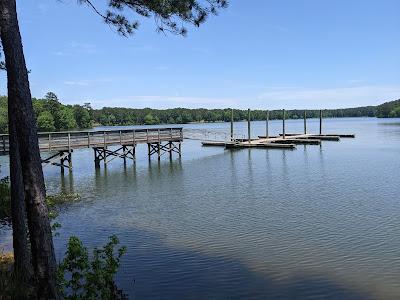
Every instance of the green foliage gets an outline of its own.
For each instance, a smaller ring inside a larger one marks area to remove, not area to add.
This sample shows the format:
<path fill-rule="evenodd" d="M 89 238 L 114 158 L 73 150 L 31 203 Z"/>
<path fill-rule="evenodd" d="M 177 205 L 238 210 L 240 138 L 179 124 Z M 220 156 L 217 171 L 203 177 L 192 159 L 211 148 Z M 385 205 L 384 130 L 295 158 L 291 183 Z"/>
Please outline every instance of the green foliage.
<path fill-rule="evenodd" d="M 8 108 L 7 97 L 3 96 L 1 96 L 0 99 L 0 133 L 4 133 L 8 132 Z"/>
<path fill-rule="evenodd" d="M 65 257 L 59 265 L 58 272 L 58 276 L 59 290 L 64 299 L 125 299 L 125 296 L 117 288 L 114 279 L 120 265 L 120 259 L 126 251 L 126 247 L 121 247 L 116 250 L 114 249 L 119 243 L 117 236 L 111 236 L 108 243 L 100 249 L 95 248 L 91 257 L 89 257 L 88 250 L 76 236 L 71 236 L 69 240 Z"/>
<path fill-rule="evenodd" d="M 396 117 L 400 117 L 400 99 L 398 100 L 392 101 L 384 103 L 378 106 L 377 105 L 377 109 L 376 116 L 380 118 L 388 118 L 388 117 L 392 118 Z"/>
<path fill-rule="evenodd" d="M 59 130 L 66 130 L 73 129 L 78 127 L 74 115 L 74 110 L 69 107 L 63 106 L 65 107 L 61 107 L 57 114 L 57 118 L 55 120 L 56 128 Z"/>
<path fill-rule="evenodd" d="M 158 32 L 169 32 L 176 34 L 185 35 L 187 31 L 181 24 L 184 22 L 199 26 L 204 22 L 209 14 L 217 14 L 218 9 L 227 7 L 227 0 L 209 0 L 205 1 L 199 0 L 154 0 L 150 1 L 146 0 L 131 1 L 121 0 L 108 0 L 108 9 L 103 13 L 96 7 L 91 0 L 78 0 L 79 3 L 85 3 L 97 14 L 102 18 L 105 23 L 116 28 L 121 35 L 126 36 L 133 34 L 139 25 L 138 21 L 131 21 L 127 18 L 124 10 L 130 10 L 129 15 L 132 15 L 132 12 L 143 17 L 153 17 L 156 23 Z"/>
<path fill-rule="evenodd" d="M 106 107 L 101 109 L 93 111 L 94 122 L 103 125 L 134 125 L 173 124 L 184 124 L 194 122 L 228 122 L 231 118 L 231 109 L 191 109 L 179 108 L 160 110 L 147 108 L 141 109 L 115 108 Z M 375 113 L 375 107 L 365 107 L 331 110 L 323 110 L 324 117 L 355 117 L 364 116 L 373 117 Z M 266 120 L 266 110 L 252 110 L 251 113 L 252 120 Z M 288 119 L 295 119 L 302 118 L 303 114 L 303 110 L 290 110 L 285 112 Z M 247 110 L 234 110 L 234 121 L 247 120 Z M 278 110 L 270 111 L 270 119 L 278 119 L 282 118 L 282 111 Z M 315 118 L 319 117 L 319 110 L 307 110 L 307 118 Z"/>
<path fill-rule="evenodd" d="M 45 99 L 33 99 L 33 105 L 35 113 L 37 117 L 38 127 L 40 131 L 54 131 L 67 130 L 81 128 L 89 128 L 94 124 L 98 125 L 111 126 L 119 125 L 123 126 L 130 125 L 181 124 L 196 122 L 226 122 L 230 121 L 231 115 L 231 109 L 203 109 L 205 108 L 193 109 L 177 108 L 161 110 L 148 108 L 140 109 L 112 107 L 106 107 L 96 110 L 91 108 L 90 103 L 85 103 L 83 106 L 79 105 L 70 106 L 61 104 L 54 93 L 48 93 Z M 372 106 L 341 109 L 334 109 L 324 110 L 323 114 L 325 118 L 353 117 L 400 117 L 400 100 L 385 103 L 376 107 Z M 6 133 L 8 128 L 7 113 L 7 97 L 2 96 L 0 99 L 0 133 Z M 266 110 L 252 110 L 251 113 L 252 120 L 266 120 Z M 286 113 L 286 119 L 298 119 L 303 117 L 303 110 L 288 110 Z M 247 110 L 234 110 L 234 121 L 247 120 Z M 282 110 L 272 110 L 269 115 L 271 120 L 282 118 Z M 319 110 L 307 110 L 307 118 L 319 118 Z"/>
<path fill-rule="evenodd" d="M 89 128 L 92 126 L 92 122 L 91 117 L 89 111 L 89 109 L 79 105 L 74 105 L 73 108 L 73 112 L 76 123 L 79 128 Z"/>
<path fill-rule="evenodd" d="M 9 177 L 5 177 L 0 179 L 0 219 L 9 219 L 11 216 L 11 202 L 10 188 Z"/>
<path fill-rule="evenodd" d="M 155 119 L 152 114 L 147 114 L 144 118 L 144 124 L 148 125 L 159 124 L 159 121 L 157 117 Z"/>
<path fill-rule="evenodd" d="M 75 202 L 80 200 L 79 194 L 73 193 L 68 193 L 62 192 L 62 193 L 51 195 L 46 195 L 46 203 L 48 208 L 49 214 L 49 218 L 53 221 L 58 215 L 59 209 L 63 204 Z M 9 177 L 5 177 L 0 179 L 0 220 L 11 220 L 11 203 L 10 186 Z M 52 224 L 53 232 L 60 227 L 60 223 L 54 222 Z"/>
<path fill-rule="evenodd" d="M 53 116 L 49 111 L 43 111 L 38 115 L 37 122 L 38 130 L 43 132 L 48 132 L 55 131 L 55 124 Z"/>

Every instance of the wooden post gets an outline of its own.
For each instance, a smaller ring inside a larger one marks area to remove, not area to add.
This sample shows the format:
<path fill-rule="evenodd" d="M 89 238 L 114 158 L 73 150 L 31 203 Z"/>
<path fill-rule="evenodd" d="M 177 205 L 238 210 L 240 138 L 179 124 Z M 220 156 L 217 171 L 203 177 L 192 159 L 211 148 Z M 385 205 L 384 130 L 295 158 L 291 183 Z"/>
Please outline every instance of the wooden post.
<path fill-rule="evenodd" d="M 64 173 L 64 159 L 62 157 L 64 153 L 63 152 L 59 152 L 60 158 L 61 172 L 63 175 Z"/>
<path fill-rule="evenodd" d="M 169 141 L 169 156 L 171 160 L 172 158 L 172 152 L 173 146 L 171 141 Z"/>
<path fill-rule="evenodd" d="M 98 157 L 97 148 L 93 148 L 94 152 L 95 160 L 94 159 L 95 163 L 95 168 L 100 168 L 100 161 Z"/>
<path fill-rule="evenodd" d="M 122 146 L 123 154 L 124 166 L 126 163 L 126 156 L 127 152 L 126 154 L 127 150 L 127 146 L 124 145 Z"/>
<path fill-rule="evenodd" d="M 307 119 L 306 110 L 304 110 L 304 134 L 307 134 Z"/>
<path fill-rule="evenodd" d="M 179 147 L 178 145 L 179 153 L 179 157 L 181 157 L 181 142 L 179 142 Z"/>
<path fill-rule="evenodd" d="M 87 133 L 88 137 L 88 148 L 90 148 L 90 132 Z"/>
<path fill-rule="evenodd" d="M 148 155 L 150 160 L 150 158 L 151 154 L 150 156 L 151 150 L 150 143 L 147 143 L 148 147 Z"/>
<path fill-rule="evenodd" d="M 320 121 L 319 130 L 319 134 L 322 135 L 322 110 L 320 110 Z"/>
<path fill-rule="evenodd" d="M 283 109 L 283 117 L 282 121 L 283 119 L 283 125 L 282 123 L 283 127 L 283 139 L 285 139 L 285 109 Z"/>
<path fill-rule="evenodd" d="M 107 155 L 106 152 L 107 145 L 106 136 L 106 131 L 104 131 L 103 133 L 104 137 L 103 135 L 104 141 L 103 153 L 104 157 L 103 159 L 104 161 L 104 165 L 108 164 L 107 163 L 106 156 Z"/>
<path fill-rule="evenodd" d="M 69 132 L 68 134 L 68 150 L 70 153 L 71 149 L 71 137 Z"/>
<path fill-rule="evenodd" d="M 49 142 L 48 149 L 50 153 L 51 150 L 51 134 L 49 134 Z M 4 139 L 3 137 L 3 141 L 4 143 Z"/>
<path fill-rule="evenodd" d="M 266 139 L 270 138 L 269 137 L 269 110 L 267 110 L 266 113 Z"/>
<path fill-rule="evenodd" d="M 230 129 L 231 141 L 235 140 L 234 139 L 234 130 L 233 126 L 234 118 L 234 111 L 235 110 L 231 109 L 231 120 Z"/>
<path fill-rule="evenodd" d="M 251 116 L 250 109 L 248 109 L 248 140 L 250 144 L 251 142 Z"/>
<path fill-rule="evenodd" d="M 68 159 L 69 169 L 70 171 L 72 168 L 72 155 L 71 150 L 68 155 Z"/>
<path fill-rule="evenodd" d="M 120 141 L 121 146 L 122 144 L 122 133 L 120 129 L 119 133 Z"/>
<path fill-rule="evenodd" d="M 134 129 L 132 134 L 133 136 L 133 146 L 135 147 L 136 146 L 135 143 L 136 145 L 135 140 L 135 131 Z"/>

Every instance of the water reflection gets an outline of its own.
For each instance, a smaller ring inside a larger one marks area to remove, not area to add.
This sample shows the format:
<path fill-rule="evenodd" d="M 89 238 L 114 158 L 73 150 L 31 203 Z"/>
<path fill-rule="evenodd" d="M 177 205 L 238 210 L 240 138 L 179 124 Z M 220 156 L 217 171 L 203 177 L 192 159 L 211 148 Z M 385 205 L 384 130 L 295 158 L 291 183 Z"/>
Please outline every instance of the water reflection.
<path fill-rule="evenodd" d="M 70 170 L 66 173 L 68 174 L 62 173 L 60 173 L 60 192 L 63 193 L 74 193 L 74 185 L 73 176 L 73 172 L 74 171 Z"/>
<path fill-rule="evenodd" d="M 368 119 L 346 120 L 327 120 L 324 129 L 328 132 L 356 133 L 357 139 L 323 143 L 323 147 L 299 145 L 295 151 L 252 149 L 229 151 L 219 148 L 202 148 L 198 141 L 185 141 L 182 159 L 165 157 L 158 161 L 154 156 L 149 163 L 145 147 L 138 147 L 137 162 L 124 164 L 119 158 L 98 169 L 94 168 L 91 151 L 75 151 L 73 173 L 60 177 L 59 169 L 46 169 L 46 185 L 49 191 L 72 190 L 80 194 L 83 199 L 62 211 L 58 221 L 62 224 L 59 237 L 55 238 L 56 254 L 64 253 L 66 239 L 73 234 L 79 236 L 89 248 L 102 245 L 110 234 L 117 234 L 128 249 L 118 276 L 119 283 L 133 298 L 142 299 L 227 299 L 275 298 L 282 299 L 396 299 L 400 292 L 398 280 L 400 274 L 398 229 L 400 225 L 400 203 L 397 199 L 400 192 L 400 178 L 396 175 L 400 167 L 400 140 L 396 127 L 378 125 L 382 120 Z M 229 124 L 189 124 L 194 127 L 216 128 L 220 131 L 229 130 Z M 254 122 L 252 136 L 265 133 L 265 122 Z M 10 236 L 8 229 L 1 227 L 0 243 L 4 244 Z M 292 131 L 301 130 L 303 122 L 288 122 Z M 270 135 L 281 129 L 280 123 L 270 122 Z M 318 129 L 318 123 L 311 120 L 308 125 L 310 132 Z M 246 124 L 236 123 L 235 130 L 245 132 Z M 131 286 L 134 278 L 137 285 Z"/>

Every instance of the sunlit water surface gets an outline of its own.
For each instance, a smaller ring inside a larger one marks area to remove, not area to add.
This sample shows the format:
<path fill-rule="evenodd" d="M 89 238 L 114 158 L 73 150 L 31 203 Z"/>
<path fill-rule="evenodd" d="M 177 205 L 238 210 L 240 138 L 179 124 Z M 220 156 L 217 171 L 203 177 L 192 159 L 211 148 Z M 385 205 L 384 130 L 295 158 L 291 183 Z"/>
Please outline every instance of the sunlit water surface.
<path fill-rule="evenodd" d="M 174 156 L 171 162 L 167 155 L 158 163 L 155 156 L 149 163 L 146 145 L 138 145 L 136 166 L 130 161 L 124 166 L 122 159 L 114 159 L 106 168 L 95 169 L 92 149 L 74 151 L 73 156 L 73 172 L 62 177 L 56 167 L 45 167 L 46 186 L 49 192 L 72 191 L 81 194 L 82 201 L 64 207 L 57 221 L 63 225 L 54 241 L 58 259 L 64 255 L 67 238 L 72 235 L 78 235 L 89 248 L 104 244 L 110 235 L 116 234 L 128 249 L 117 277 L 118 284 L 133 299 L 266 299 L 400 299 L 400 176 L 400 119 L 324 119 L 324 133 L 356 133 L 356 139 L 343 139 L 339 142 L 325 142 L 320 146 L 298 146 L 296 150 L 272 150 L 260 149 L 228 151 L 221 148 L 202 148 L 199 141 L 185 140 L 181 160 Z M 189 128 L 229 131 L 229 123 L 184 125 Z M 10 230 L 6 225 L 0 228 L 0 244 L 10 248 Z M 300 121 L 287 121 L 287 132 L 300 132 L 304 123 Z M 264 134 L 265 122 L 252 122 L 252 135 Z M 270 123 L 270 133 L 277 133 L 282 126 L 278 120 Z M 247 123 L 235 123 L 235 132 L 245 134 Z M 309 120 L 309 131 L 317 132 L 318 120 Z M 3 176 L 7 174 L 8 163 L 4 156 L 1 160 Z"/>

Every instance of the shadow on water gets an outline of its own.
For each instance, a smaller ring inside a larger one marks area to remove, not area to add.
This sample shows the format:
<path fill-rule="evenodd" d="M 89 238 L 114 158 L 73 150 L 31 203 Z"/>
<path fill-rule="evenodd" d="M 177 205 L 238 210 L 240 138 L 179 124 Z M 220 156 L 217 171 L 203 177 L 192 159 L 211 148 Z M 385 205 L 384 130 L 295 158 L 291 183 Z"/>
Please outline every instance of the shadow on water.
<path fill-rule="evenodd" d="M 214 256 L 190 250 L 177 249 L 166 245 L 157 234 L 134 229 L 121 238 L 123 244 L 126 238 L 136 246 L 128 246 L 128 253 L 122 264 L 118 280 L 120 285 L 129 295 L 129 299 L 342 299 L 346 300 L 367 299 L 375 299 L 365 292 L 357 290 L 320 275 L 313 275 L 298 273 L 286 280 L 277 280 L 270 276 L 253 271 L 237 260 L 220 256 Z"/>

